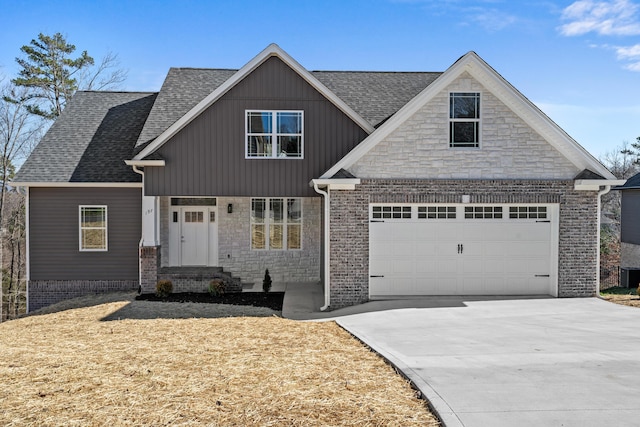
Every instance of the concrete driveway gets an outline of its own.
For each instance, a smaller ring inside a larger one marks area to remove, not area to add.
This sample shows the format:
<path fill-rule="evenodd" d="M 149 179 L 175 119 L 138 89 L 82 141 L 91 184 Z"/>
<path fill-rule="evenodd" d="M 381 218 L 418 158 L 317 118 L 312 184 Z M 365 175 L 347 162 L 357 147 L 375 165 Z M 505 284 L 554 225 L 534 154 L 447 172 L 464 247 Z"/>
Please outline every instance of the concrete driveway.
<path fill-rule="evenodd" d="M 378 305 L 379 311 L 336 317 L 337 322 L 400 368 L 422 391 L 448 427 L 553 426 L 640 426 L 640 309 L 616 305 L 595 298 L 581 299 L 536 299 L 466 300 L 462 298 L 438 298 L 416 305 L 428 308 L 399 308 L 387 310 Z"/>

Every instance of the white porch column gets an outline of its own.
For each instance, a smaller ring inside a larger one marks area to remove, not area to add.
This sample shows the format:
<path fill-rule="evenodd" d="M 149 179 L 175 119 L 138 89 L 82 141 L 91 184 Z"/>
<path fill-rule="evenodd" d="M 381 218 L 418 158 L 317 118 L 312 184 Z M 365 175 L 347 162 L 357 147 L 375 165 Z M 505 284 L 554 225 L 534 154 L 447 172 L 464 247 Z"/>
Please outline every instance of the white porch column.
<path fill-rule="evenodd" d="M 155 196 L 142 196 L 142 235 L 141 246 L 145 247 L 148 246 L 159 246 L 159 197 Z"/>

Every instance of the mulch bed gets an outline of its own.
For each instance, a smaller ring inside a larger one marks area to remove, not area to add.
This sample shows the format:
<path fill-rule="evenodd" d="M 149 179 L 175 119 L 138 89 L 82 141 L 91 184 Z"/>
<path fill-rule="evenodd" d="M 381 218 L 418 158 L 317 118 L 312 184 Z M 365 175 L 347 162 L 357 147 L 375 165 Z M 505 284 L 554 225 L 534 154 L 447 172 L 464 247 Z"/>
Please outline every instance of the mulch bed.
<path fill-rule="evenodd" d="M 143 294 L 136 296 L 136 300 L 167 302 L 178 302 L 183 303 L 187 302 L 217 304 L 226 304 L 269 308 L 275 311 L 282 311 L 284 292 L 249 292 L 229 293 L 218 296 L 213 296 L 207 293 L 198 293 L 187 292 L 183 293 L 173 293 L 166 297 L 159 297 L 154 294 Z"/>

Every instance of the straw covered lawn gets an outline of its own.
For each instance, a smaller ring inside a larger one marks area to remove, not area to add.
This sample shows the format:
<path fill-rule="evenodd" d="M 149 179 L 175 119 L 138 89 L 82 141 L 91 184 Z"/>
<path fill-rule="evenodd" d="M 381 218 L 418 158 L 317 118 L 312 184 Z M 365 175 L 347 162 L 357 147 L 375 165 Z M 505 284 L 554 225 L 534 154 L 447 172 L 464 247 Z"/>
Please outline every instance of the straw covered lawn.
<path fill-rule="evenodd" d="M 275 317 L 215 317 L 216 308 L 224 316 L 231 315 L 227 307 L 208 304 L 204 317 L 181 319 L 174 315 L 184 310 L 197 317 L 198 308 L 187 304 L 133 301 L 130 295 L 105 303 L 33 316 L 0 324 L 0 425 L 7 426 L 173 425 L 250 426 L 389 426 L 438 425 L 407 382 L 382 360 L 334 323 L 297 322 Z M 161 307 L 160 318 L 153 318 L 157 308 Z"/>

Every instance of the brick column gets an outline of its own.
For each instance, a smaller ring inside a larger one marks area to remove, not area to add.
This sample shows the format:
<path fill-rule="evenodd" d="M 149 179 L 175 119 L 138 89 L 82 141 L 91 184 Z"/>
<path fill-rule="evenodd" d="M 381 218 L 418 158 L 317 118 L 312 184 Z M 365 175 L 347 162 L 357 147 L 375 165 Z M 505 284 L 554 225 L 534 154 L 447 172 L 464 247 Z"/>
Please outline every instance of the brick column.
<path fill-rule="evenodd" d="M 159 267 L 160 269 L 160 246 L 144 246 L 139 248 L 140 253 L 141 293 L 155 293 Z"/>

